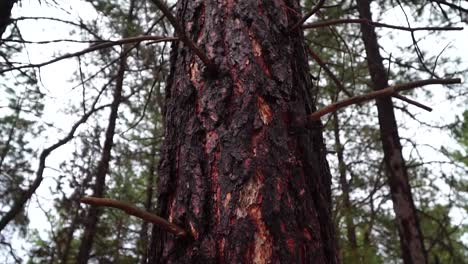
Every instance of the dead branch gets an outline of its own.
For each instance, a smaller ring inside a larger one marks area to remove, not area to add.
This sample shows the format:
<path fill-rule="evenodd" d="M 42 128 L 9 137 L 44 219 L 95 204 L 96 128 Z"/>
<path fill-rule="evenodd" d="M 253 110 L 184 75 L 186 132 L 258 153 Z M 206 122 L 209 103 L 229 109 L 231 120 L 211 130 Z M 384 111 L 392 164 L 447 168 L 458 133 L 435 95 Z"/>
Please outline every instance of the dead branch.
<path fill-rule="evenodd" d="M 364 95 L 360 95 L 331 104 L 313 113 L 306 118 L 309 120 L 319 120 L 323 116 L 327 114 L 331 113 L 348 106 L 368 101 L 374 99 L 388 96 L 392 96 L 401 91 L 409 90 L 427 85 L 436 84 L 454 84 L 461 83 L 461 78 L 456 78 L 454 79 L 431 79 L 423 80 L 396 85 L 380 90 L 369 93 Z"/>
<path fill-rule="evenodd" d="M 329 68 L 323 60 L 309 47 L 307 47 L 309 53 L 312 58 L 318 63 L 320 67 L 322 67 L 327 74 L 332 80 L 335 83 L 339 90 L 343 91 L 347 96 L 352 97 L 352 94 L 346 90 L 342 83 L 341 83 L 335 75 Z"/>
<path fill-rule="evenodd" d="M 412 32 L 417 31 L 446 31 L 463 30 L 463 27 L 418 27 L 412 28 L 400 26 L 393 25 L 377 22 L 371 21 L 367 19 L 363 18 L 357 19 L 335 19 L 331 20 L 305 24 L 301 28 L 307 29 L 325 27 L 340 24 L 347 24 L 354 23 L 367 24 L 376 27 L 382 27 L 400 30 Z"/>
<path fill-rule="evenodd" d="M 394 97 L 406 102 L 413 105 L 423 109 L 430 112 L 433 110 L 432 108 L 423 104 L 406 97 L 402 95 L 398 94 L 395 94 L 391 96 Z"/>
<path fill-rule="evenodd" d="M 438 0 L 430 0 L 430 2 L 434 2 L 440 4 L 445 5 L 453 9 L 463 12 L 468 13 L 468 9 L 462 7 L 460 3 L 460 5 L 453 4 L 455 3 L 450 3 L 446 1 Z"/>
<path fill-rule="evenodd" d="M 305 15 L 301 18 L 301 20 L 296 23 L 291 29 L 291 31 L 295 30 L 296 29 L 302 25 L 305 21 L 319 10 L 324 5 L 325 1 L 326 0 L 319 0 L 319 2 Z"/>
<path fill-rule="evenodd" d="M 88 197 L 84 197 L 79 200 L 83 203 L 92 205 L 110 207 L 122 210 L 128 214 L 139 218 L 145 221 L 150 222 L 163 228 L 167 231 L 177 236 L 183 237 L 187 236 L 187 232 L 183 229 L 177 225 L 166 220 L 156 215 L 135 207 L 128 203 L 112 199 L 106 198 Z"/>
<path fill-rule="evenodd" d="M 143 35 L 141 36 L 131 37 L 118 40 L 114 41 L 106 41 L 106 42 L 93 45 L 83 50 L 77 52 L 65 54 L 65 55 L 55 58 L 45 62 L 35 64 L 31 64 L 9 68 L 4 70 L 0 70 L 0 74 L 11 71 L 16 70 L 28 68 L 32 68 L 41 67 L 60 61 L 66 59 L 83 55 L 87 53 L 102 49 L 107 48 L 118 45 L 126 44 L 131 43 L 138 43 L 144 41 L 150 40 L 154 42 L 173 41 L 179 40 L 175 37 L 153 36 Z"/>

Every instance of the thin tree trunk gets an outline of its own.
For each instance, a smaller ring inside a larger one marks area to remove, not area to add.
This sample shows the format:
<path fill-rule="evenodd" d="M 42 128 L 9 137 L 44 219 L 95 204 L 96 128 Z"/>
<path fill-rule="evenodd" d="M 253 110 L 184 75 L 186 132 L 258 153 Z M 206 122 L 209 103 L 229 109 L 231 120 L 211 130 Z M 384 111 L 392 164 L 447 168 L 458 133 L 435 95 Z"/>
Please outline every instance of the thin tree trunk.
<path fill-rule="evenodd" d="M 308 91 L 311 87 L 302 31 L 291 32 L 289 28 L 300 20 L 299 1 L 205 1 L 179 0 L 178 5 L 178 18 L 188 34 L 218 67 L 217 75 L 208 70 L 189 48 L 179 43 L 173 45 L 170 74 L 166 94 L 166 120 L 165 141 L 159 171 L 158 210 L 160 215 L 182 226 L 191 234 L 190 238 L 180 239 L 154 228 L 149 263 L 338 263 L 331 214 L 331 179 L 325 157 L 321 122 L 305 123 L 306 116 L 314 111 Z"/>
<path fill-rule="evenodd" d="M 93 197 L 103 197 L 105 190 L 105 179 L 109 169 L 109 164 L 111 157 L 111 151 L 113 144 L 113 138 L 115 133 L 116 121 L 118 117 L 118 109 L 122 99 L 122 93 L 127 61 L 128 51 L 129 45 L 124 45 L 122 49 L 113 97 L 110 115 L 103 148 L 100 161 L 99 161 L 96 174 L 96 180 L 93 192 Z M 95 237 L 101 209 L 97 207 L 91 206 L 85 224 L 85 228 L 81 242 L 77 258 L 77 264 L 86 264 L 88 261 L 90 256 L 93 243 Z M 128 37 L 130 28 L 134 18 L 134 0 L 130 1 L 128 14 L 125 20 L 126 24 L 122 36 L 124 38 Z"/>
<path fill-rule="evenodd" d="M 151 157 L 149 166 L 147 179 L 146 186 L 146 191 L 145 210 L 149 212 L 153 211 L 153 202 L 155 182 L 157 162 L 156 151 L 157 143 L 155 138 L 151 148 Z M 139 243 L 141 243 L 141 248 L 142 250 L 141 255 L 141 259 L 140 263 L 143 264 L 147 263 L 148 253 L 148 223 L 144 221 L 142 224 Z M 153 133 L 153 137 L 156 137 L 157 133 Z"/>
<path fill-rule="evenodd" d="M 61 245 L 56 245 L 59 247 L 63 247 L 62 254 L 60 258 L 60 263 L 65 264 L 70 258 L 69 254 L 71 249 L 75 231 L 78 227 L 80 215 L 80 211 L 81 211 L 79 199 L 83 194 L 85 189 L 88 185 L 92 179 L 93 175 L 88 168 L 87 171 L 86 176 L 83 180 L 81 184 L 81 188 L 75 190 L 70 197 L 71 202 L 72 200 L 73 208 L 73 214 L 72 218 L 66 237 L 65 242 Z M 87 164 L 93 164 L 90 156 L 87 161 Z"/>
<path fill-rule="evenodd" d="M 126 65 L 126 53 L 124 49 L 121 58 L 114 91 L 110 115 L 103 148 L 96 172 L 96 181 L 93 188 L 93 197 L 103 197 L 105 189 L 105 179 L 109 169 L 109 164 L 111 157 L 111 151 L 113 144 L 113 139 L 115 132 L 116 122 L 118 115 L 118 108 L 122 99 L 122 92 L 124 76 Z M 101 210 L 97 207 L 90 207 L 85 223 L 85 228 L 81 242 L 77 258 L 77 264 L 87 264 L 91 251 L 99 219 L 99 215 Z"/>
<path fill-rule="evenodd" d="M 7 27 L 11 22 L 11 11 L 13 7 L 13 5 L 19 0 L 4 0 L 0 1 L 0 39 L 2 39 L 3 34 L 5 31 Z M 3 41 L 0 41 L 0 46 L 2 42 Z"/>
<path fill-rule="evenodd" d="M 407 169 L 402 154 L 402 149 L 392 101 L 390 97 L 384 97 L 376 100 L 382 142 L 387 173 L 400 239 L 403 260 L 405 264 L 423 264 L 427 263 L 427 254 L 424 247 L 423 240 L 418 218 L 409 183 Z M 361 26 L 362 35 L 367 55 L 368 66 L 372 81 L 374 90 L 379 90 L 388 87 L 388 77 L 380 54 L 377 36 L 373 27 L 363 22 Z M 372 21 L 372 17 L 369 0 L 357 0 L 360 17 Z"/>
<path fill-rule="evenodd" d="M 350 187 L 348 181 L 346 177 L 346 164 L 344 160 L 344 147 L 341 142 L 340 137 L 340 127 L 339 120 L 337 112 L 334 112 L 332 121 L 335 140 L 335 149 L 337 153 L 338 163 L 339 180 L 341 188 L 344 208 L 344 215 L 346 226 L 346 233 L 350 251 L 355 263 L 359 263 L 358 262 L 360 258 L 359 255 L 357 242 L 356 235 L 356 230 L 352 215 L 353 210 L 349 195 L 350 195 Z"/>

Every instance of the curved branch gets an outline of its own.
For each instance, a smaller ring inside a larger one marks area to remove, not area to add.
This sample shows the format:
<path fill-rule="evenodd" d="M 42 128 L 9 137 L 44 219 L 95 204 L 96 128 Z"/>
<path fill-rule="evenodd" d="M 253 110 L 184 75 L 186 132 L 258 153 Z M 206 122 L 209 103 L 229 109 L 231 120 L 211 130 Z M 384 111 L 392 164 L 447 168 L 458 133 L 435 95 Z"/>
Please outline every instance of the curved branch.
<path fill-rule="evenodd" d="M 301 28 L 307 29 L 325 27 L 340 24 L 348 24 L 352 23 L 367 24 L 376 27 L 382 27 L 400 30 L 412 32 L 417 31 L 456 31 L 463 30 L 463 27 L 418 27 L 412 28 L 400 26 L 393 25 L 377 22 L 371 21 L 367 19 L 363 18 L 357 19 L 336 19 L 318 22 L 314 23 L 304 24 Z"/>
<path fill-rule="evenodd" d="M 87 197 L 80 198 L 80 202 L 92 205 L 110 207 L 122 210 L 128 214 L 139 218 L 145 221 L 150 222 L 163 228 L 167 231 L 179 237 L 183 237 L 187 236 L 187 232 L 183 229 L 177 225 L 166 220 L 154 214 L 150 213 L 138 208 L 131 205 L 131 204 L 116 200 L 107 198 Z"/>
<path fill-rule="evenodd" d="M 102 49 L 111 47 L 117 45 L 132 43 L 138 43 L 144 41 L 150 40 L 154 42 L 173 41 L 179 40 L 175 37 L 152 36 L 142 35 L 143 36 L 131 37 L 122 39 L 114 41 L 109 41 L 93 45 L 83 50 L 77 52 L 65 54 L 66 55 L 61 56 L 45 62 L 35 64 L 31 64 L 15 67 L 10 68 L 0 71 L 0 74 L 11 71 L 20 69 L 42 67 L 62 60 L 83 55 L 87 53 Z"/>
<path fill-rule="evenodd" d="M 308 116 L 308 120 L 319 120 L 323 116 L 329 113 L 335 112 L 338 110 L 351 105 L 360 103 L 374 99 L 389 96 L 393 96 L 398 92 L 408 90 L 419 87 L 427 85 L 436 84 L 454 84 L 461 83 L 461 78 L 456 78 L 454 79 L 431 79 L 423 80 L 401 84 L 393 86 L 366 94 L 357 96 L 334 103 L 327 106 L 315 112 Z"/>
<path fill-rule="evenodd" d="M 301 18 L 301 20 L 296 23 L 291 29 L 291 31 L 295 30 L 296 29 L 302 25 L 305 21 L 319 10 L 324 5 L 325 1 L 326 0 L 319 0 L 319 2 L 305 15 Z"/>
<path fill-rule="evenodd" d="M 103 105 L 99 107 L 94 108 L 84 115 L 73 126 L 67 135 L 56 143 L 49 147 L 43 150 L 40 155 L 38 169 L 36 173 L 36 177 L 28 189 L 21 192 L 20 196 L 14 203 L 10 209 L 0 220 L 0 232 L 5 228 L 8 223 L 14 219 L 18 213 L 20 213 L 26 203 L 32 196 L 40 185 L 43 179 L 43 173 L 45 169 L 45 163 L 48 156 L 56 149 L 69 142 L 74 136 L 74 134 L 81 124 L 85 123 L 92 114 L 111 105 L 109 104 L 107 105 Z"/>

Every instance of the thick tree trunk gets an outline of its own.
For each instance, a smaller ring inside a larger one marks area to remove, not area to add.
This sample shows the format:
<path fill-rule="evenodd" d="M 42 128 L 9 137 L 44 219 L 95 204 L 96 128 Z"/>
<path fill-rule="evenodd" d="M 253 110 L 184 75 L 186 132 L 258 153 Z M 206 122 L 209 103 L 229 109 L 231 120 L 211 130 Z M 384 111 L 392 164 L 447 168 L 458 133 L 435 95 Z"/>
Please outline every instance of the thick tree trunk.
<path fill-rule="evenodd" d="M 308 92 L 311 86 L 302 32 L 290 32 L 289 28 L 300 19 L 299 1 L 282 1 L 232 0 L 216 1 L 178 0 L 178 17 L 189 35 L 218 66 L 218 73 L 214 75 L 208 71 L 194 53 L 181 43 L 174 44 L 171 62 L 172 67 L 166 94 L 166 131 L 159 176 L 158 213 L 188 230 L 192 237 L 179 239 L 155 228 L 149 263 L 337 263 L 331 209 L 330 175 L 325 157 L 321 122 L 305 123 L 306 116 L 315 110 L 311 103 Z"/>
<path fill-rule="evenodd" d="M 409 183 L 407 169 L 402 154 L 402 148 L 401 144 L 394 112 L 393 103 L 390 97 L 382 98 L 376 100 L 381 136 L 385 158 L 386 169 L 399 233 L 403 260 L 405 264 L 423 264 L 427 263 L 427 255 L 423 243 L 422 235 Z M 365 46 L 369 70 L 373 84 L 373 90 L 379 90 L 388 87 L 388 79 L 387 72 L 384 67 L 380 53 L 376 34 L 374 28 L 368 24 L 362 22 L 361 26 L 362 36 Z M 360 17 L 371 21 L 372 17 L 369 0 L 357 0 Z"/>

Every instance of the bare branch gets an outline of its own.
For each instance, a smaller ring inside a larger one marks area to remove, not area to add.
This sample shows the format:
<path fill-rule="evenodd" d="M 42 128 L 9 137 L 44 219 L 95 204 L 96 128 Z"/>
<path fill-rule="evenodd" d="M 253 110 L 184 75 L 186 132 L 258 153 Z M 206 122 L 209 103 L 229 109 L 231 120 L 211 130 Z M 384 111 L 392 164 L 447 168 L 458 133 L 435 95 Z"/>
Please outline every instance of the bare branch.
<path fill-rule="evenodd" d="M 461 78 L 456 78 L 454 79 L 430 79 L 417 81 L 393 86 L 366 94 L 357 96 L 334 103 L 327 106 L 315 112 L 308 116 L 308 120 L 319 120 L 323 116 L 330 113 L 334 112 L 345 107 L 378 98 L 395 95 L 398 92 L 408 90 L 419 87 L 427 85 L 436 84 L 452 84 L 461 83 Z"/>
<path fill-rule="evenodd" d="M 139 218 L 145 221 L 150 222 L 163 228 L 167 231 L 179 237 L 183 237 L 187 236 L 187 232 L 183 229 L 177 225 L 166 220 L 156 215 L 135 207 L 130 204 L 120 201 L 112 199 L 106 198 L 88 197 L 84 197 L 79 200 L 83 203 L 92 205 L 110 207 L 122 210 L 128 214 Z"/>
<path fill-rule="evenodd" d="M 83 50 L 73 53 L 69 53 L 64 55 L 45 62 L 40 63 L 36 64 L 31 64 L 15 67 L 9 68 L 4 70 L 0 70 L 0 74 L 11 71 L 20 69 L 29 68 L 42 67 L 62 60 L 74 57 L 83 55 L 87 53 L 102 49 L 111 47 L 117 45 L 132 43 L 137 43 L 148 40 L 160 42 L 165 41 L 175 41 L 179 39 L 175 37 L 152 36 L 142 35 L 143 36 L 131 37 L 122 39 L 114 41 L 109 41 L 93 45 Z"/>
<path fill-rule="evenodd" d="M 23 209 L 24 206 L 27 202 L 32 196 L 40 185 L 43 179 L 43 173 L 45 169 L 45 163 L 47 158 L 53 151 L 69 142 L 73 138 L 76 131 L 81 125 L 86 122 L 91 115 L 98 111 L 110 106 L 109 104 L 96 107 L 95 106 L 101 96 L 99 96 L 94 100 L 92 109 L 87 113 L 80 118 L 72 127 L 66 136 L 62 138 L 54 144 L 47 148 L 42 151 L 39 157 L 39 163 L 35 178 L 31 184 L 26 190 L 22 190 L 17 200 L 14 201 L 10 209 L 4 214 L 0 220 L 0 232 L 7 226 L 9 222 L 13 220 Z M 100 94 L 104 91 L 103 89 Z"/>
<path fill-rule="evenodd" d="M 468 9 L 464 8 L 460 5 L 455 5 L 457 4 L 446 2 L 448 1 L 435 0 L 431 0 L 429 1 L 434 2 L 440 4 L 445 5 L 449 7 L 457 10 L 460 11 L 468 13 Z"/>
<path fill-rule="evenodd" d="M 310 55 L 319 65 L 321 67 L 322 67 L 327 74 L 333 81 L 335 83 L 339 90 L 343 91 L 347 96 L 352 97 L 352 94 L 346 90 L 342 83 L 341 83 L 335 75 L 329 68 L 323 60 L 309 47 L 307 47 Z"/>
<path fill-rule="evenodd" d="M 412 28 L 400 26 L 393 25 L 377 22 L 371 21 L 367 19 L 363 18 L 357 19 L 336 19 L 318 22 L 306 24 L 303 25 L 302 28 L 307 29 L 325 27 L 339 24 L 360 23 L 364 23 L 376 27 L 382 27 L 400 30 L 412 32 L 417 31 L 456 31 L 463 30 L 463 27 L 418 27 Z"/>
<path fill-rule="evenodd" d="M 295 30 L 296 29 L 302 25 L 305 21 L 319 10 L 324 5 L 325 1 L 326 0 L 319 0 L 319 2 L 305 15 L 301 18 L 301 20 L 296 23 L 291 29 L 291 31 Z"/>
<path fill-rule="evenodd" d="M 423 109 L 430 112 L 433 110 L 432 108 L 411 99 L 399 94 L 394 94 L 392 96 L 408 103 Z"/>

